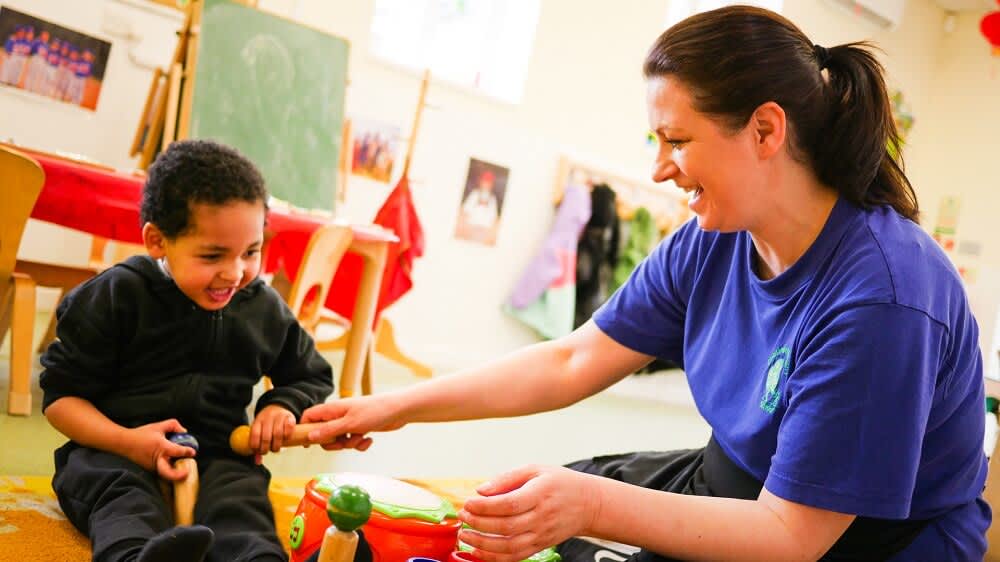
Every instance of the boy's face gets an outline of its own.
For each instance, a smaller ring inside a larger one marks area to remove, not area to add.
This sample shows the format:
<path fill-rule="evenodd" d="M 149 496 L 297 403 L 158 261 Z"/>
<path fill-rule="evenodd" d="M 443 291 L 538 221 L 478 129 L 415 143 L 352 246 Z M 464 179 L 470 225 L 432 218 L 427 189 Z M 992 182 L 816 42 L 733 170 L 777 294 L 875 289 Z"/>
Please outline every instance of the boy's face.
<path fill-rule="evenodd" d="M 154 259 L 165 257 L 169 273 L 180 290 L 197 305 L 206 310 L 219 310 L 226 306 L 238 290 L 244 287 L 256 278 L 260 269 L 265 210 L 262 202 L 231 201 L 222 205 L 192 204 L 189 229 L 171 241 L 163 236 L 155 225 L 147 223 L 143 230 L 147 250 Z"/>

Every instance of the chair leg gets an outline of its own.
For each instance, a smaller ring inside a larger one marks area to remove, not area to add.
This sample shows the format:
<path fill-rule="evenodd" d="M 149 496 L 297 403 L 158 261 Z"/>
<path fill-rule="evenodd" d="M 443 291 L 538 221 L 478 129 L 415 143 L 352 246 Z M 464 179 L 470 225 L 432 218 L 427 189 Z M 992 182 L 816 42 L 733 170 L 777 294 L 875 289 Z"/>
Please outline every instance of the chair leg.
<path fill-rule="evenodd" d="M 383 317 L 379 319 L 375 335 L 375 341 L 374 348 L 376 352 L 408 368 L 416 376 L 424 378 L 428 378 L 432 376 L 432 369 L 428 366 L 404 354 L 397 345 L 392 326 L 388 319 Z"/>
<path fill-rule="evenodd" d="M 56 310 L 53 310 L 49 320 L 47 329 L 40 342 L 37 348 L 39 354 L 44 353 L 47 348 L 56 338 L 56 328 L 57 321 Z M 64 296 L 65 292 L 61 291 L 56 303 L 56 309 Z"/>
<path fill-rule="evenodd" d="M 35 307 L 35 283 L 30 277 L 15 273 L 11 320 L 10 385 L 8 399 L 8 414 L 27 416 L 31 414 L 31 401 L 30 384 L 32 352 L 32 342 Z"/>
<path fill-rule="evenodd" d="M 368 395 L 372 394 L 372 388 L 371 373 L 374 356 L 373 348 L 375 344 L 371 344 L 366 354 L 365 361 L 362 371 L 361 384 L 361 391 L 362 395 Z"/>

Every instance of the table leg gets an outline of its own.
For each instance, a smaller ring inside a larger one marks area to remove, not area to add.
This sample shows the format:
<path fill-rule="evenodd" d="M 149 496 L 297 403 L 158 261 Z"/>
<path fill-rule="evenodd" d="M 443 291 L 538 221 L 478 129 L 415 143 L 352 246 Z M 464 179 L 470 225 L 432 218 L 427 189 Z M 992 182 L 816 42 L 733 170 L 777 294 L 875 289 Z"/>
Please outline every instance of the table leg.
<path fill-rule="evenodd" d="M 372 327 L 378 301 L 387 254 L 388 242 L 361 240 L 355 239 L 348 250 L 359 254 L 363 259 L 363 266 L 352 318 L 352 327 L 349 334 L 340 382 L 340 397 L 349 397 L 354 395 L 368 356 L 368 350 L 372 344 Z"/>

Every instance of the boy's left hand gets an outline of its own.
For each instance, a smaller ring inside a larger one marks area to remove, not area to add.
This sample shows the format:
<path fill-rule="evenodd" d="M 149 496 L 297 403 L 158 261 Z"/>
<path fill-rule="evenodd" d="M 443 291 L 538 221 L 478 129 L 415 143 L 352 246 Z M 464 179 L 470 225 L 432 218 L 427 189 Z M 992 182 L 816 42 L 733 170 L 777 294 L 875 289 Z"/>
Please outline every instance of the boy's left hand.
<path fill-rule="evenodd" d="M 296 422 L 294 414 L 281 406 L 272 404 L 264 407 L 256 416 L 251 427 L 249 446 L 258 455 L 266 454 L 270 451 L 278 452 L 286 439 L 291 438 Z"/>

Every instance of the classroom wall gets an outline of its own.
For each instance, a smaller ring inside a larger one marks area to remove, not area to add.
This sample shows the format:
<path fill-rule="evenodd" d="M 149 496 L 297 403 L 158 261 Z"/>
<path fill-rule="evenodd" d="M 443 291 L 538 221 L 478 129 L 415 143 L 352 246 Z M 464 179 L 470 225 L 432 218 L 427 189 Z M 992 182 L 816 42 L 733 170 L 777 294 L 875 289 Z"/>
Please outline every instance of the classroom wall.
<path fill-rule="evenodd" d="M 927 119 L 917 125 L 926 140 L 908 154 L 911 167 L 920 170 L 920 194 L 925 216 L 924 227 L 932 229 L 936 223 L 941 198 L 956 195 L 961 202 L 956 231 L 957 248 L 951 258 L 967 271 L 968 293 L 979 324 L 987 374 L 1000 379 L 1000 333 L 997 322 L 1000 311 L 1000 245 L 997 234 L 997 218 L 1000 213 L 1000 173 L 996 172 L 998 147 L 997 135 L 1000 128 L 1000 56 L 993 56 L 987 42 L 980 32 L 979 22 L 985 12 L 962 13 L 955 19 L 953 31 L 945 34 L 940 49 L 934 56 L 934 80 L 930 87 L 931 104 Z"/>
<path fill-rule="evenodd" d="M 432 82 L 411 169 L 414 197 L 427 234 L 427 254 L 415 264 L 415 288 L 388 312 L 404 350 L 444 371 L 476 363 L 535 341 L 534 333 L 502 314 L 500 305 L 547 230 L 559 154 L 567 153 L 589 164 L 635 178 L 647 175 L 653 153 L 644 143 L 646 124 L 641 63 L 648 47 L 662 29 L 668 0 L 600 1 L 544 0 L 523 102 L 515 106 L 495 102 L 444 84 Z M 979 15 L 962 16 L 950 36 L 943 31 L 944 12 L 929 0 L 909 0 L 903 21 L 892 31 L 874 28 L 827 0 L 786 0 L 785 14 L 825 46 L 871 37 L 885 49 L 890 85 L 903 89 L 917 119 L 906 152 L 910 175 L 926 209 L 932 210 L 941 194 L 955 192 L 965 199 L 960 228 L 983 242 L 983 267 L 1000 261 L 989 235 L 991 208 L 996 210 L 995 175 L 983 172 L 996 123 L 996 59 L 991 59 L 975 26 Z M 94 116 L 0 90 L 0 134 L 36 146 L 77 151 L 119 166 L 132 165 L 126 153 L 148 86 L 149 74 L 131 63 L 116 39 L 100 108 Z M 392 122 L 409 131 L 421 77 L 378 61 L 368 54 L 368 29 L 375 1 L 261 0 L 260 7 L 345 37 L 352 42 L 346 112 L 352 116 Z M 497 244 L 490 248 L 452 238 L 469 157 L 486 160 L 512 169 Z M 100 34 L 102 13 L 108 9 L 138 11 L 121 0 L 81 0 L 70 7 L 54 0 L 25 0 L 0 3 L 60 21 L 78 21 L 81 30 Z M 341 212 L 358 221 L 370 220 L 389 188 L 351 176 Z M 25 250 L 34 257 L 67 258 L 62 231 L 36 229 L 25 238 Z M 138 14 L 134 19 L 139 35 L 161 38 L 166 19 L 147 24 Z M 158 52 L 168 60 L 174 39 L 167 34 Z M 976 310 L 981 320 L 995 312 Z"/>

